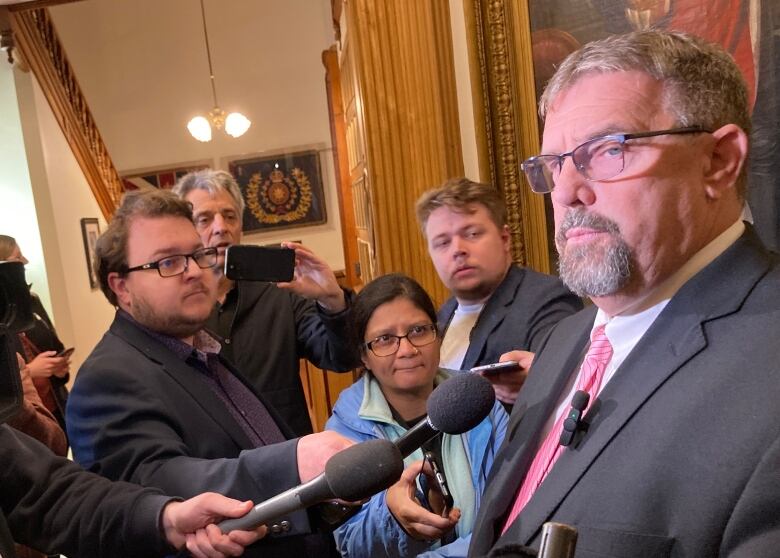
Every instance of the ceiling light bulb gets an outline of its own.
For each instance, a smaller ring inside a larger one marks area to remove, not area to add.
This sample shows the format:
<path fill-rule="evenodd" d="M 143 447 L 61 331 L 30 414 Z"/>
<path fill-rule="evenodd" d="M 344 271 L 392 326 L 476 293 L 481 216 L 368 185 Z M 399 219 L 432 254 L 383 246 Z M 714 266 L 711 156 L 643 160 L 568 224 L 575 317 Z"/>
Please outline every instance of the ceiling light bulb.
<path fill-rule="evenodd" d="M 187 127 L 191 135 L 197 140 L 203 142 L 209 142 L 212 138 L 211 126 L 206 118 L 202 116 L 196 116 L 188 122 Z"/>
<path fill-rule="evenodd" d="M 251 125 L 251 121 L 242 114 L 237 112 L 233 112 L 228 115 L 225 122 L 225 132 L 231 136 L 236 138 L 241 136 L 248 130 Z"/>

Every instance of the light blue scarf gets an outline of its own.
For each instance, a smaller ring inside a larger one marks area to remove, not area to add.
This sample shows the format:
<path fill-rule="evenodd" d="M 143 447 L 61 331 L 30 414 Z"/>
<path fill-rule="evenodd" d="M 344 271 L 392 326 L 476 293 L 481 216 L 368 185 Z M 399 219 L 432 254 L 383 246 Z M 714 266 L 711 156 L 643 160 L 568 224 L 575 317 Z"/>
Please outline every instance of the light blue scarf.
<path fill-rule="evenodd" d="M 472 531 L 476 510 L 476 497 L 472 479 L 470 461 L 464 439 L 465 435 L 454 435 L 442 434 L 442 461 L 455 504 L 461 511 L 461 517 L 456 527 L 458 537 L 464 536 Z M 367 373 L 364 378 L 364 395 L 358 414 L 360 418 L 374 422 L 382 431 L 387 439 L 394 440 L 402 436 L 407 430 L 396 422 L 379 384 L 372 374 Z M 423 456 L 422 450 L 418 449 L 405 459 L 404 463 L 407 468 L 412 462 L 422 460 Z M 440 368 L 434 380 L 434 386 L 438 385 L 450 376 Z"/>

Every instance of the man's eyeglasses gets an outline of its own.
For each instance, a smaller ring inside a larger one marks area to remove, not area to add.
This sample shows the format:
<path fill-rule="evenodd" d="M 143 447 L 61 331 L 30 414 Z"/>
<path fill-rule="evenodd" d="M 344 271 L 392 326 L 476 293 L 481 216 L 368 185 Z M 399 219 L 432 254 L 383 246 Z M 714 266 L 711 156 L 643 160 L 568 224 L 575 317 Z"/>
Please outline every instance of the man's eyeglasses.
<path fill-rule="evenodd" d="M 144 264 L 127 269 L 125 273 L 142 270 L 156 269 L 161 277 L 172 277 L 184 273 L 188 268 L 188 262 L 191 258 L 200 268 L 204 269 L 214 267 L 217 263 L 217 257 L 218 253 L 217 248 L 210 247 L 197 250 L 190 254 L 174 255 L 163 258 L 157 261 Z"/>
<path fill-rule="evenodd" d="M 665 135 L 711 133 L 711 131 L 698 126 L 655 131 L 621 134 L 612 134 L 595 138 L 583 143 L 569 152 L 558 155 L 544 154 L 529 158 L 521 164 L 521 168 L 525 173 L 532 191 L 542 194 L 551 192 L 554 188 L 554 180 L 560 173 L 566 157 L 570 157 L 577 171 L 588 180 L 607 180 L 620 174 L 625 169 L 625 143 L 630 140 Z"/>
<path fill-rule="evenodd" d="M 405 338 L 415 347 L 422 347 L 433 343 L 437 337 L 437 330 L 434 324 L 412 326 L 406 334 L 401 336 L 389 334 L 385 334 L 377 337 L 371 341 L 365 343 L 364 346 L 373 352 L 373 354 L 379 357 L 391 356 L 399 350 L 401 339 Z"/>

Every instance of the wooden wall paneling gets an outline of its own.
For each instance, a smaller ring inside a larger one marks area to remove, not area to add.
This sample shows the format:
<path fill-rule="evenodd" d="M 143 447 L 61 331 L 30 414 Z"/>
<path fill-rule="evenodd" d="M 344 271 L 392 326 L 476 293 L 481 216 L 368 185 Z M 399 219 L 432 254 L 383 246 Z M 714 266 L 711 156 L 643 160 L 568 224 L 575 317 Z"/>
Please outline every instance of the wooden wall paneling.
<path fill-rule="evenodd" d="M 343 248 L 345 263 L 345 284 L 351 288 L 356 288 L 362 283 L 358 273 L 359 267 L 359 260 L 354 206 L 350 176 L 350 164 L 348 155 L 344 105 L 342 95 L 341 73 L 339 67 L 337 50 L 335 45 L 322 53 L 322 60 L 326 70 L 326 88 L 328 96 L 329 115 L 335 174 L 336 175 Z"/>
<path fill-rule="evenodd" d="M 355 49 L 359 52 L 356 69 L 359 101 L 364 117 L 367 170 L 369 183 L 369 200 L 374 221 L 376 259 L 379 273 L 402 271 L 418 279 L 438 303 L 448 296 L 430 261 L 414 216 L 414 203 L 421 193 L 451 177 L 463 175 L 463 168 L 458 123 L 448 3 L 435 0 L 355 0 L 347 3 L 347 26 Z"/>
<path fill-rule="evenodd" d="M 309 415 L 315 432 L 319 432 L 323 429 L 331 410 L 328 400 L 324 372 L 305 359 L 300 359 L 300 374 L 309 410 Z"/>
<path fill-rule="evenodd" d="M 507 204 L 513 259 L 517 262 L 543 272 L 551 271 L 544 198 L 531 193 L 519 168 L 519 164 L 527 157 L 539 152 L 539 133 L 533 77 L 528 2 L 516 2 L 512 0 L 464 0 L 468 39 L 470 63 L 472 67 L 472 90 L 474 94 L 475 122 L 482 123 L 483 133 L 478 129 L 478 151 L 481 173 L 489 176 L 491 181 L 503 194 Z"/>
<path fill-rule="evenodd" d="M 348 372 L 340 373 L 319 369 L 305 359 L 301 359 L 299 372 L 305 395 L 311 421 L 315 432 L 319 432 L 325 429 L 325 425 L 332 412 L 333 407 L 342 391 L 354 383 L 357 378 L 357 372 Z"/>
<path fill-rule="evenodd" d="M 517 150 L 517 175 L 515 179 L 517 199 L 513 199 L 513 207 L 517 207 L 522 214 L 520 222 L 525 249 L 527 265 L 539 271 L 549 273 L 551 269 L 550 246 L 547 237 L 548 233 L 545 197 L 532 192 L 519 166 L 522 161 L 540 152 L 540 131 L 537 107 L 533 64 L 529 9 L 528 2 L 513 2 L 509 4 L 511 11 L 512 32 L 511 55 L 516 70 L 512 72 L 513 110 L 517 116 L 515 134 Z"/>
<path fill-rule="evenodd" d="M 359 267 L 358 273 L 361 283 L 365 284 L 376 276 L 376 262 L 374 254 L 374 241 L 373 218 L 370 200 L 370 186 L 368 180 L 368 163 L 366 159 L 365 137 L 362 106 L 358 104 L 360 100 L 357 68 L 359 53 L 353 46 L 352 35 L 348 33 L 342 42 L 339 64 L 341 71 L 342 99 L 346 129 L 347 153 L 349 175 L 348 179 L 355 221 L 355 237 L 357 246 Z"/>

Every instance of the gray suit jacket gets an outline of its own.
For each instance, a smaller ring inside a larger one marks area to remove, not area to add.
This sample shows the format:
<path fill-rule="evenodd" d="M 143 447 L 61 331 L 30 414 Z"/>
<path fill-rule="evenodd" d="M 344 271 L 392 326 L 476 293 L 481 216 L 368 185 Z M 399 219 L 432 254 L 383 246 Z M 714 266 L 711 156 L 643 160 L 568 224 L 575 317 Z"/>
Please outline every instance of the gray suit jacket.
<path fill-rule="evenodd" d="M 475 366 L 497 362 L 501 354 L 515 349 L 536 351 L 550 328 L 563 318 L 575 313 L 583 307 L 582 301 L 565 287 L 558 278 L 512 264 L 505 278 L 487 302 L 471 332 L 469 347 L 460 368 L 467 369 Z M 438 313 L 439 330 L 445 332 L 459 304 L 454 297 L 447 300 Z"/>
<path fill-rule="evenodd" d="M 706 556 L 752 557 L 777 556 L 780 548 L 780 294 L 780 269 L 750 228 L 733 246 L 688 282 L 669 303 L 599 395 L 585 419 L 591 424 L 587 433 L 565 451 L 529 503 L 503 536 L 498 536 L 506 514 L 539 443 L 539 433 L 584 352 L 596 310 L 591 307 L 557 325 L 537 355 L 533 368 L 514 408 L 504 445 L 497 456 L 474 530 L 469 556 L 483 556 L 493 547 L 508 543 L 538 545 L 541 525 L 548 520 L 569 523 L 580 530 L 576 557 L 683 557 Z"/>

